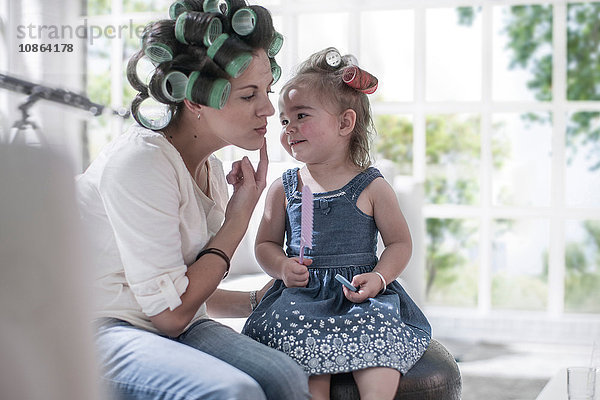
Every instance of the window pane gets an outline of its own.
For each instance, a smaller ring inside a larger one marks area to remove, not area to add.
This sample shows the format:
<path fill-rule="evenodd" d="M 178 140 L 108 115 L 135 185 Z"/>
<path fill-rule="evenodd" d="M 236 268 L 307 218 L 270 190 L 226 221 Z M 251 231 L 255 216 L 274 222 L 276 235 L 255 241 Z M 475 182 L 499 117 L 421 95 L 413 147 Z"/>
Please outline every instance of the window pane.
<path fill-rule="evenodd" d="M 110 125 L 112 116 L 102 115 L 97 117 L 88 119 L 86 124 L 87 130 L 87 149 L 89 157 L 89 161 L 93 161 L 97 157 L 104 146 L 113 139 L 112 131 Z M 87 168 L 87 165 L 83 165 L 84 169 Z"/>
<path fill-rule="evenodd" d="M 587 207 L 600 207 L 600 112 L 579 112 L 571 115 L 567 127 L 566 143 L 567 149 L 566 182 L 566 201 L 568 206 Z"/>
<path fill-rule="evenodd" d="M 529 6 L 497 7 L 493 8 L 493 99 L 503 101 L 526 101 L 531 100 L 548 101 L 552 99 L 551 93 L 552 87 L 552 6 L 546 5 L 527 5 Z"/>
<path fill-rule="evenodd" d="M 86 14 L 91 16 L 92 15 L 98 15 L 109 14 L 111 11 L 111 0 L 87 0 L 87 7 Z"/>
<path fill-rule="evenodd" d="M 165 19 L 168 15 L 167 13 L 170 6 L 174 0 L 123 0 L 123 8 L 124 12 L 165 12 Z"/>
<path fill-rule="evenodd" d="M 105 37 L 101 37 L 87 44 L 88 55 L 87 60 L 87 94 L 91 101 L 101 104 L 107 105 L 111 105 L 111 72 L 110 53 L 112 40 Z M 105 115 L 94 118 L 87 119 L 87 152 L 89 155 L 89 160 L 94 160 L 97 156 L 104 145 L 112 139 L 110 123 L 112 117 Z"/>
<path fill-rule="evenodd" d="M 566 267 L 565 282 L 565 311 L 570 312 L 591 312 L 596 313 L 600 312 L 600 220 L 588 220 L 586 221 L 568 221 L 566 229 L 566 242 L 565 263 Z"/>
<path fill-rule="evenodd" d="M 541 310 L 546 309 L 548 290 L 547 284 L 548 270 L 549 222 L 545 220 L 496 220 L 493 225 L 492 260 L 492 304 L 493 308 L 514 309 Z"/>
<path fill-rule="evenodd" d="M 544 122 L 549 116 L 538 114 L 495 114 L 493 118 L 492 143 L 493 177 L 492 185 L 493 189 L 493 205 L 522 206 L 550 206 L 550 201 L 551 144 L 552 140 L 552 126 Z"/>
<path fill-rule="evenodd" d="M 247 2 L 250 4 L 258 4 L 263 6 L 264 7 L 269 8 L 269 6 L 277 5 L 281 3 L 282 0 L 251 0 Z"/>
<path fill-rule="evenodd" d="M 567 100 L 600 100 L 600 56 L 600 36 L 599 32 L 600 20 L 600 2 L 591 3 L 569 4 L 568 9 L 567 34 L 567 51 L 568 55 L 567 72 Z"/>
<path fill-rule="evenodd" d="M 466 23 L 460 18 L 460 14 L 463 9 L 445 8 L 441 9 L 428 9 L 426 15 L 426 98 L 430 101 L 473 101 L 481 99 L 481 71 L 482 65 L 481 58 L 481 18 L 477 13 Z"/>
<path fill-rule="evenodd" d="M 101 37 L 87 43 L 87 94 L 91 101 L 102 104 L 109 105 L 111 100 L 110 85 L 110 73 L 111 65 L 110 60 L 111 40 L 105 37 Z"/>
<path fill-rule="evenodd" d="M 389 11 L 367 12 L 361 14 L 362 29 L 360 53 L 360 64 L 368 71 L 378 77 L 380 83 L 377 91 L 371 97 L 371 101 L 377 100 L 382 101 L 413 101 L 414 83 L 414 11 Z"/>
<path fill-rule="evenodd" d="M 123 50 L 123 98 L 124 106 L 129 107 L 133 99 L 138 93 L 129 83 L 127 76 L 127 65 L 131 57 L 137 52 L 141 50 L 141 38 L 143 30 L 146 24 L 135 24 L 132 29 L 135 34 L 133 35 L 124 37 Z M 143 57 L 138 63 L 137 71 L 138 71 L 142 82 L 147 84 L 152 76 L 155 70 L 154 66 L 147 57 Z"/>
<path fill-rule="evenodd" d="M 432 219 L 426 220 L 427 240 L 426 271 L 426 298 L 428 304 L 433 305 L 472 307 L 477 305 L 478 271 L 478 250 L 477 246 L 478 232 L 478 221 L 474 220 L 448 219 Z"/>
<path fill-rule="evenodd" d="M 298 19 L 298 53 L 299 61 L 304 61 L 307 57 L 316 52 L 328 47 L 335 47 L 343 54 L 347 54 L 349 50 L 348 20 L 349 16 L 348 13 L 324 13 L 316 14 L 300 15 Z"/>
<path fill-rule="evenodd" d="M 425 193 L 426 201 L 435 204 L 461 204 L 470 205 L 479 203 L 480 186 L 479 182 L 480 166 L 480 116 L 465 114 L 456 114 L 454 115 L 429 115 L 426 120 L 426 172 Z"/>
<path fill-rule="evenodd" d="M 406 115 L 376 115 L 374 120 L 377 131 L 377 135 L 372 144 L 376 154 L 377 161 L 386 160 L 393 162 L 396 174 L 407 175 L 412 175 L 413 149 L 413 125 L 412 116 Z"/>

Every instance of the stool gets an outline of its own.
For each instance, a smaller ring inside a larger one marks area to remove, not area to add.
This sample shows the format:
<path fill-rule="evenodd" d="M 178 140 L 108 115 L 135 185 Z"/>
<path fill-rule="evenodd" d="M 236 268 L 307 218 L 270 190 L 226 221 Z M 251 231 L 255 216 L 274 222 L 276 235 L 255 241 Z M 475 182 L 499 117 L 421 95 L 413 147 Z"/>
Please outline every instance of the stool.
<path fill-rule="evenodd" d="M 453 357 L 441 343 L 432 338 L 428 348 L 421 358 L 401 379 L 395 400 L 460 400 L 462 384 L 460 372 L 457 364 Z M 331 400 L 356 400 L 360 399 L 358 390 L 351 373 L 332 375 L 330 395 Z"/>

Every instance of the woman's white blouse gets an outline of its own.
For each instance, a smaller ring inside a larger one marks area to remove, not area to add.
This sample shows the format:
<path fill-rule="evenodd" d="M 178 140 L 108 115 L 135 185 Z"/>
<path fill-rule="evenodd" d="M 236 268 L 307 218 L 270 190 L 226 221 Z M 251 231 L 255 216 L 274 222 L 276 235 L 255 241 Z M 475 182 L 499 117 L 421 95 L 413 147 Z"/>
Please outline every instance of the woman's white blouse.
<path fill-rule="evenodd" d="M 187 267 L 195 261 L 196 256 L 221 227 L 228 198 L 227 186 L 221 162 L 212 155 L 209 160 L 210 198 L 201 191 L 187 169 L 180 155 L 162 134 L 134 125 L 125 133 L 106 146 L 97 158 L 77 181 L 79 209 L 91 244 L 90 261 L 93 265 L 95 288 L 96 317 L 115 317 L 151 331 L 158 332 L 148 319 L 168 308 L 172 310 L 181 304 L 180 297 L 188 287 Z M 190 323 L 206 316 L 206 306 L 202 305 Z"/>

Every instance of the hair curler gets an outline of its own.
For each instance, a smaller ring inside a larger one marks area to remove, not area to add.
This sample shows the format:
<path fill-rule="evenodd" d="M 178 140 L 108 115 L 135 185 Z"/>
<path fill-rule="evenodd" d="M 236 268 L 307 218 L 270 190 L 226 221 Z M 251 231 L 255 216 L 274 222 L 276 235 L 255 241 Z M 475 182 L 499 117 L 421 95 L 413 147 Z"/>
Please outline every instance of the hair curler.
<path fill-rule="evenodd" d="M 183 73 L 179 71 L 169 71 L 166 75 L 160 76 L 155 73 L 149 85 L 150 93 L 157 100 L 164 103 L 177 103 L 183 100 L 186 95 L 186 89 L 188 81 L 188 77 Z M 155 93 L 156 91 L 160 91 L 160 93 Z M 155 82 L 156 79 L 159 82 Z"/>
<path fill-rule="evenodd" d="M 283 36 L 278 32 L 274 31 L 273 37 L 269 46 L 267 53 L 267 55 L 271 58 L 275 57 L 279 52 L 283 46 L 284 40 Z"/>
<path fill-rule="evenodd" d="M 233 29 L 238 35 L 243 36 L 248 35 L 253 32 L 256 26 L 257 20 L 257 15 L 255 11 L 249 7 L 245 7 L 247 8 L 242 8 L 236 11 L 231 20 L 231 25 Z"/>
<path fill-rule="evenodd" d="M 231 89 L 231 84 L 228 80 L 220 78 L 215 79 L 208 77 L 202 75 L 201 71 L 194 71 L 190 74 L 185 93 L 185 98 L 193 102 L 211 107 L 217 109 L 223 108 L 229 97 Z"/>
<path fill-rule="evenodd" d="M 342 59 L 341 55 L 338 51 L 334 49 L 329 51 L 325 54 L 325 60 L 327 64 L 331 67 L 336 68 L 341 65 Z"/>
<path fill-rule="evenodd" d="M 231 77 L 236 78 L 240 76 L 248 67 L 252 60 L 252 54 L 244 50 L 238 39 L 231 37 L 227 34 L 223 32 L 211 45 L 207 51 L 207 55 L 220 67 L 228 73 Z"/>
<path fill-rule="evenodd" d="M 228 16 L 230 11 L 230 5 L 229 1 L 225 0 L 204 0 L 203 7 L 204 12 L 217 13 L 224 14 L 222 15 Z"/>
<path fill-rule="evenodd" d="M 350 65 L 344 69 L 342 78 L 345 83 L 349 86 L 363 93 L 367 94 L 371 94 L 375 92 L 378 86 L 378 81 L 376 77 L 354 65 Z"/>
<path fill-rule="evenodd" d="M 147 93 L 148 89 L 148 84 L 155 69 L 155 67 L 147 56 L 141 50 L 131 57 L 128 62 L 126 70 L 127 78 L 131 86 L 138 92 Z"/>
<path fill-rule="evenodd" d="M 223 29 L 221 21 L 217 14 L 197 12 L 186 12 L 180 14 L 177 18 L 175 26 L 175 36 L 179 42 L 186 44 L 191 44 L 196 45 L 203 44 L 208 48 L 221 34 Z"/>
<path fill-rule="evenodd" d="M 178 0 L 171 4 L 169 11 L 169 15 L 171 19 L 176 20 L 179 15 L 184 12 L 189 11 L 199 11 L 199 12 L 203 11 L 203 0 Z"/>
<path fill-rule="evenodd" d="M 271 71 L 273 76 L 273 80 L 272 85 L 274 85 L 280 78 L 282 73 L 282 69 L 281 68 L 276 62 L 274 58 L 270 58 L 270 63 Z"/>
<path fill-rule="evenodd" d="M 138 122 L 145 127 L 152 130 L 159 130 L 168 125 L 172 117 L 172 112 L 169 106 L 161 103 L 152 98 L 142 94 L 138 94 L 133 101 L 131 107 L 131 111 L 137 122 Z"/>
<path fill-rule="evenodd" d="M 153 63 L 159 64 L 163 62 L 173 60 L 173 51 L 171 47 L 167 44 L 156 41 L 158 42 L 150 43 L 144 47 L 144 53 Z"/>

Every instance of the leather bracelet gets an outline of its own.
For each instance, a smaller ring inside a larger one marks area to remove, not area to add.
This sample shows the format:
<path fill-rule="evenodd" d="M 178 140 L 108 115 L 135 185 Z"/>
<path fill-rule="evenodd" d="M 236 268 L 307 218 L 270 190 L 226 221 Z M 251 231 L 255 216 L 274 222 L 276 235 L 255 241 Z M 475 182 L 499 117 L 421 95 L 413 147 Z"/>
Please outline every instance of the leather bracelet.
<path fill-rule="evenodd" d="M 230 268 L 230 259 L 225 252 L 217 248 L 208 248 L 201 251 L 196 258 L 196 261 L 206 254 L 212 254 L 216 255 L 220 257 L 225 261 L 226 265 L 226 271 L 222 279 L 224 279 L 228 275 Z"/>
<path fill-rule="evenodd" d="M 251 291 L 250 292 L 250 301 L 251 309 L 253 312 L 256 308 L 258 304 L 257 301 L 257 291 L 255 290 Z"/>
<path fill-rule="evenodd" d="M 386 281 L 382 274 L 376 271 L 371 271 L 374 273 L 378 275 L 381 280 L 383 284 L 383 287 L 379 293 L 379 294 L 383 293 L 386 289 L 387 285 Z"/>

